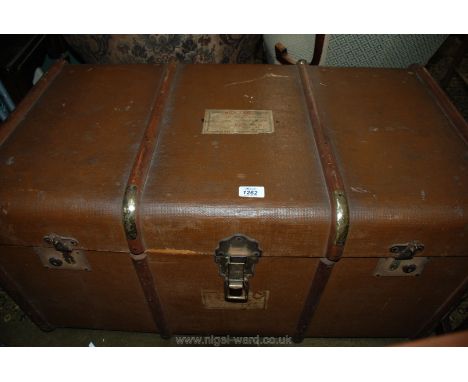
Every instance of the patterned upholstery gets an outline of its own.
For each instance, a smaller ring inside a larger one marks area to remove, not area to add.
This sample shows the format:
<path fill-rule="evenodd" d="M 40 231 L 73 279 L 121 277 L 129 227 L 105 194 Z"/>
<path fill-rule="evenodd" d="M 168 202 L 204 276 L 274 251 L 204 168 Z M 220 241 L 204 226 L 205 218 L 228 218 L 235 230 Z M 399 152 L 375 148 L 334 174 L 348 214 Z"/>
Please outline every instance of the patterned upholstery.
<path fill-rule="evenodd" d="M 66 40 L 85 62 L 94 64 L 101 63 L 114 64 L 137 63 L 165 63 L 172 59 L 187 63 L 262 63 L 262 35 L 187 35 L 64 35 Z"/>

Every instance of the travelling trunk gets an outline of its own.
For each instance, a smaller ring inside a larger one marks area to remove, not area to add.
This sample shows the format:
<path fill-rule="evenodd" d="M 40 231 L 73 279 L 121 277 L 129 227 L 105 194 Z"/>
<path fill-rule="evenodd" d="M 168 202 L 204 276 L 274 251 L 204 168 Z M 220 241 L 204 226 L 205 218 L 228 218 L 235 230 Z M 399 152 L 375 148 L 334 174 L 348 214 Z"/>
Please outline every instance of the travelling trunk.
<path fill-rule="evenodd" d="M 293 335 L 298 341 L 305 336 L 409 337 L 428 333 L 466 291 L 468 268 L 467 245 L 468 225 L 468 160 L 466 123 L 423 67 L 412 67 L 407 70 L 258 65 L 70 65 L 60 61 L 47 73 L 0 129 L 0 279 L 3 287 L 42 329 L 73 327 L 152 332 L 168 337 L 172 334 Z"/>

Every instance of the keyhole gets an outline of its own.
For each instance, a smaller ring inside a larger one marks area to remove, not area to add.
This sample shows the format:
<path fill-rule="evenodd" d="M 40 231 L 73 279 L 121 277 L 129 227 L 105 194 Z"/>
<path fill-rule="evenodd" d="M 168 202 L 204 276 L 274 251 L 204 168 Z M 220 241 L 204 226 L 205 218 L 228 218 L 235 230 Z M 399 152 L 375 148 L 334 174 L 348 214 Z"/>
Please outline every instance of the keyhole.
<path fill-rule="evenodd" d="M 402 268 L 403 272 L 406 273 L 411 273 L 415 271 L 417 267 L 415 264 L 410 264 L 408 265 L 404 265 Z"/>
<path fill-rule="evenodd" d="M 49 262 L 52 266 L 57 267 L 62 266 L 63 262 L 62 260 L 61 260 L 53 257 L 49 259 Z"/>

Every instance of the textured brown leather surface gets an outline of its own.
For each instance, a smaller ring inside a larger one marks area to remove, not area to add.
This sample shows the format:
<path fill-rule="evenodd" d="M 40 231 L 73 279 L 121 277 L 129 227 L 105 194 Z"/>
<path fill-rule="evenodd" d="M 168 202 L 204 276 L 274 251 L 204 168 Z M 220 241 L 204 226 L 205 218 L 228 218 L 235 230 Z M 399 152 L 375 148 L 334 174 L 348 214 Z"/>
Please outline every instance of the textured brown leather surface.
<path fill-rule="evenodd" d="M 111 330 L 123 330 L 151 332 L 156 331 L 156 327 L 152 319 L 130 258 L 129 254 L 98 251 L 85 251 L 87 259 L 91 267 L 91 271 L 62 270 L 45 268 L 33 248 L 21 247 L 4 247 L 0 248 L 0 265 L 19 286 L 21 292 L 45 317 L 52 326 L 59 327 L 103 328 Z"/>
<path fill-rule="evenodd" d="M 323 256 L 328 236 L 329 214 L 328 198 L 308 118 L 297 69 L 293 67 L 246 65 L 194 65 L 179 67 L 173 92 L 169 97 L 156 151 L 141 205 L 141 225 L 147 249 L 165 249 L 188 250 L 212 255 L 220 240 L 239 232 L 260 241 L 264 256 Z M 272 134 L 201 134 L 205 109 L 272 110 L 276 131 Z M 265 199 L 238 198 L 238 186 L 265 186 Z"/>
<path fill-rule="evenodd" d="M 424 324 L 425 320 L 431 316 L 450 294 L 465 278 L 468 273 L 468 258 L 453 257 L 441 258 L 434 257 L 428 262 L 420 277 L 376 277 L 372 275 L 378 260 L 374 258 L 344 258 L 335 265 L 315 315 L 311 320 L 307 336 L 340 337 L 413 337 Z"/>
<path fill-rule="evenodd" d="M 0 207 L 0 243 L 19 245 L 43 245 L 42 239 L 46 234 L 53 233 L 76 238 L 81 248 L 96 250 L 129 251 L 121 223 L 121 205 L 126 184 L 154 99 L 160 78 L 161 67 L 153 65 L 107 66 L 67 65 L 33 107 L 24 121 L 20 123 L 0 149 Z"/>
<path fill-rule="evenodd" d="M 161 296 L 161 302 L 171 329 L 173 333 L 229 334 L 250 335 L 262 334 L 283 336 L 294 332 L 310 281 L 319 259 L 304 258 L 272 257 L 264 258 L 256 265 L 255 274 L 252 278 L 250 289 L 252 293 L 269 293 L 265 309 L 244 309 L 243 304 L 231 303 L 231 309 L 214 309 L 203 303 L 202 295 L 204 291 L 218 293 L 219 300 L 223 300 L 223 278 L 218 275 L 218 269 L 211 256 L 197 255 L 160 255 L 149 255 L 150 266 L 157 278 L 156 284 Z"/>
<path fill-rule="evenodd" d="M 379 69 L 309 68 L 321 119 L 328 131 L 343 178 L 350 207 L 350 228 L 344 253 L 344 257 L 384 257 L 389 255 L 389 247 L 394 244 L 418 240 L 425 245 L 424 256 L 466 256 L 468 231 L 468 199 L 466 191 L 468 187 L 468 149 L 450 122 L 434 101 L 427 89 L 418 81 L 413 72 L 405 70 Z"/>

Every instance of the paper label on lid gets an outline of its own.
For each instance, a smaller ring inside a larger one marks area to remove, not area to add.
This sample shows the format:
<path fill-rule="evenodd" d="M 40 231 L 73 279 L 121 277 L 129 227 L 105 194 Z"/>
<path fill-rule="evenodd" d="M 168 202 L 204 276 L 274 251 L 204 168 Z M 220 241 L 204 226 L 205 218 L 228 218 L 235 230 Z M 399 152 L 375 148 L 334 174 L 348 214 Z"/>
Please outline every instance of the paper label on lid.
<path fill-rule="evenodd" d="M 237 110 L 215 109 L 206 109 L 204 118 L 202 134 L 251 134 L 274 133 L 274 128 L 273 115 L 271 110 Z"/>
<path fill-rule="evenodd" d="M 239 189 L 239 197 L 256 198 L 264 198 L 265 196 L 265 190 L 263 186 L 240 186 Z"/>

